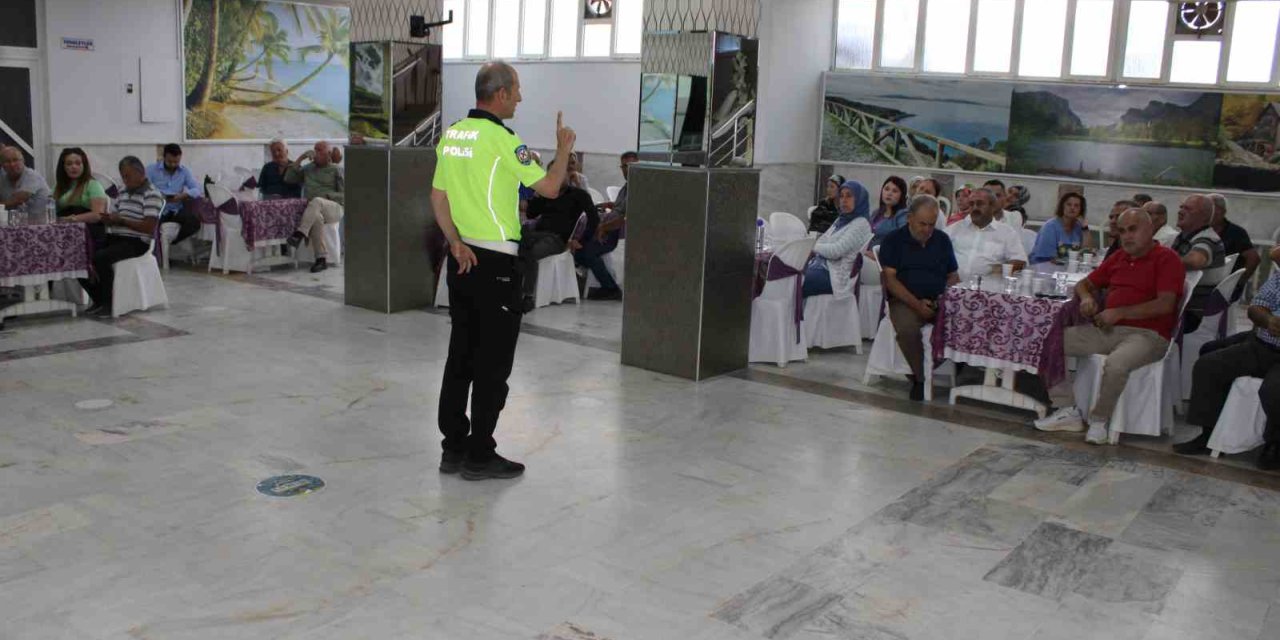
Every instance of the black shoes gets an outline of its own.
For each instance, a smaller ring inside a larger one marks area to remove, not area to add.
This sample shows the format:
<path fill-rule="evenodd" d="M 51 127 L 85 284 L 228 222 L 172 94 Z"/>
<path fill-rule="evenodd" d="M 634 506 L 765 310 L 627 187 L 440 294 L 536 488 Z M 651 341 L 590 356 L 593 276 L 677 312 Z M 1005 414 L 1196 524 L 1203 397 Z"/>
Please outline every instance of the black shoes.
<path fill-rule="evenodd" d="M 532 312 L 536 307 L 536 302 L 534 296 L 527 295 L 522 297 L 521 303 L 520 314 L 526 314 Z"/>
<path fill-rule="evenodd" d="M 103 317 L 110 318 L 112 315 L 111 307 L 96 305 L 85 311 L 85 315 L 89 317 L 96 317 L 94 318 Z"/>
<path fill-rule="evenodd" d="M 622 300 L 623 296 L 621 288 L 607 289 L 596 287 L 589 289 L 587 297 L 588 300 L 608 301 L 613 301 Z"/>
<path fill-rule="evenodd" d="M 301 232 L 295 231 L 286 241 L 288 245 L 293 248 L 297 248 L 306 238 Z"/>
<path fill-rule="evenodd" d="M 1273 443 L 1269 442 L 1264 445 L 1257 461 L 1257 467 L 1261 470 L 1270 471 L 1280 469 L 1280 442 Z"/>
<path fill-rule="evenodd" d="M 316 273 L 324 271 L 328 268 L 327 261 L 324 257 L 316 258 L 315 262 L 310 269 L 310 273 Z"/>
<path fill-rule="evenodd" d="M 443 451 L 439 471 L 444 474 L 456 474 L 460 472 L 465 462 L 466 455 L 463 453 L 448 451 Z"/>
<path fill-rule="evenodd" d="M 913 382 L 909 394 L 909 399 L 913 401 L 924 401 L 924 387 L 923 383 L 917 382 Z"/>
<path fill-rule="evenodd" d="M 462 467 L 461 476 L 464 480 L 475 481 L 489 479 L 510 479 L 518 477 L 524 473 L 525 465 L 517 462 L 507 460 L 495 454 L 489 460 L 481 462 L 468 461 Z"/>
<path fill-rule="evenodd" d="M 1211 452 L 1207 446 L 1211 434 L 1207 431 L 1202 431 L 1202 433 L 1192 440 L 1182 443 L 1173 445 L 1173 449 L 1175 453 L 1183 455 L 1206 455 Z"/>

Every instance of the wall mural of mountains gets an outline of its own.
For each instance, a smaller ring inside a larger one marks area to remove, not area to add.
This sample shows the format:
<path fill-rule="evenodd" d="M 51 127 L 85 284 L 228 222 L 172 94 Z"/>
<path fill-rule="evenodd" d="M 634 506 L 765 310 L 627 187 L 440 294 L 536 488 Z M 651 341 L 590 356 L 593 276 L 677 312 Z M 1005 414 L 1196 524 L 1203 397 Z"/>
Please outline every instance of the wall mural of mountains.
<path fill-rule="evenodd" d="M 1002 83 L 944 79 L 890 78 L 846 72 L 829 72 L 825 78 L 821 163 L 874 163 L 913 168 L 960 169 L 1128 183 L 1280 192 L 1280 94 L 1226 93 L 1158 88 L 1118 88 L 1096 85 Z"/>

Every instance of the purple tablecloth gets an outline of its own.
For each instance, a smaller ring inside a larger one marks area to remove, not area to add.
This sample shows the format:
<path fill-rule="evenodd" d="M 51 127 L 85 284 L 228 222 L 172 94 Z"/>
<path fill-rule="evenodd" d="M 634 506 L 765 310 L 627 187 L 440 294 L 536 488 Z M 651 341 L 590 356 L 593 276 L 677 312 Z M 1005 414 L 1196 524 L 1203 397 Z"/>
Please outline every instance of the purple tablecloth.
<path fill-rule="evenodd" d="M 237 201 L 235 208 L 242 220 L 241 234 L 248 249 L 253 250 L 256 242 L 287 239 L 297 228 L 307 204 L 306 198 L 250 201 Z M 208 199 L 199 199 L 192 205 L 203 224 L 215 224 L 218 228 L 218 237 L 221 238 L 221 220 L 217 210 Z"/>
<path fill-rule="evenodd" d="M 92 245 L 85 224 L 74 223 L 70 224 L 43 224 L 0 227 L 0 279 L 16 278 L 28 276 L 74 277 L 68 274 L 79 273 L 88 274 L 91 265 Z"/>
<path fill-rule="evenodd" d="M 1048 389 L 1066 378 L 1063 338 L 1066 327 L 1076 324 L 1078 303 L 1075 299 L 1059 300 L 954 287 L 949 287 L 941 299 L 932 339 L 934 360 L 940 362 L 950 348 L 952 359 L 980 366 L 1001 366 L 1038 373 Z"/>

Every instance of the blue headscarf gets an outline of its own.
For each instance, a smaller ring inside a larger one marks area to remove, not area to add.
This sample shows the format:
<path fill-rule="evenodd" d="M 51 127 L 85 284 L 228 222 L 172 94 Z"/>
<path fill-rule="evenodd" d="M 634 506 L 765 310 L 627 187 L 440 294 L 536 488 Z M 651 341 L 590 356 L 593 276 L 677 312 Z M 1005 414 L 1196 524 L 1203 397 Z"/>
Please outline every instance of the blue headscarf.
<path fill-rule="evenodd" d="M 870 210 L 869 193 L 862 184 L 854 180 L 848 180 L 841 185 L 840 190 L 851 190 L 856 201 L 852 212 L 839 211 L 840 201 L 838 195 L 836 204 L 839 215 L 832 225 L 832 230 L 838 230 L 858 217 L 868 218 Z"/>

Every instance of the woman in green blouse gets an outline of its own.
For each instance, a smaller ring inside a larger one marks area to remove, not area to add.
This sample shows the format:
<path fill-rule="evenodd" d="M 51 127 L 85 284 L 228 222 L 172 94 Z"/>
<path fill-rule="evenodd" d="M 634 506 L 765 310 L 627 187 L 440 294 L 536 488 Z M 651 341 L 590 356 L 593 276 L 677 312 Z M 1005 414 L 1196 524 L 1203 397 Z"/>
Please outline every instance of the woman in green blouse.
<path fill-rule="evenodd" d="M 108 197 L 102 185 L 93 178 L 88 157 L 83 150 L 78 148 L 63 148 L 58 161 L 54 195 L 58 222 L 80 222 L 88 224 L 90 234 L 97 245 L 105 236 L 105 227 L 100 221 L 100 215 L 106 211 L 108 203 Z"/>

